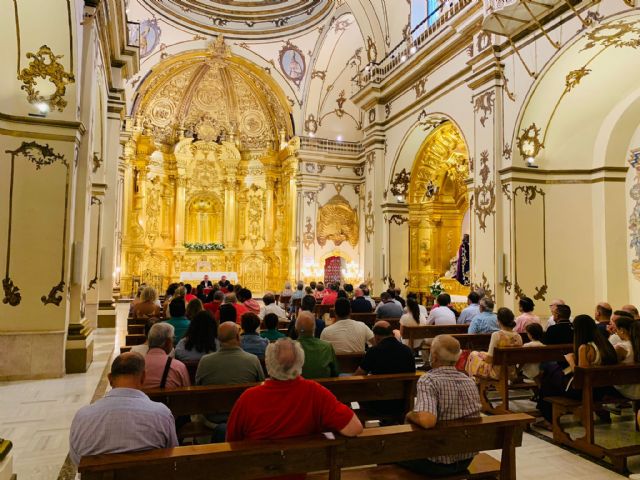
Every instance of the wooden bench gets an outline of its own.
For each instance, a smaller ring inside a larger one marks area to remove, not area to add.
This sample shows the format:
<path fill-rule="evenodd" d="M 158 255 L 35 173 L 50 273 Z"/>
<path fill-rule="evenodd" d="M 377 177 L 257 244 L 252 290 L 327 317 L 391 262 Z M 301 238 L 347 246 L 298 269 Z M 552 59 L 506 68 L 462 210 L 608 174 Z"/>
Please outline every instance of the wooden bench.
<path fill-rule="evenodd" d="M 400 325 L 400 331 L 402 338 L 408 340 L 408 345 L 414 345 L 414 340 L 421 340 L 433 338 L 442 334 L 465 334 L 468 330 L 468 324 L 461 325 L 455 324 L 457 325 L 422 325 L 408 326 Z"/>
<path fill-rule="evenodd" d="M 602 402 L 595 401 L 593 395 L 593 388 L 618 385 L 628 385 L 640 383 L 640 363 L 631 365 L 619 365 L 582 368 L 576 366 L 572 384 L 574 388 L 582 390 L 582 400 L 576 400 L 565 397 L 549 397 L 544 400 L 552 403 L 552 421 L 554 441 L 586 453 L 597 458 L 609 457 L 615 469 L 623 474 L 627 468 L 627 457 L 631 456 L 640 455 L 640 445 L 633 445 L 616 448 L 609 448 L 599 445 L 595 442 L 593 413 L 596 409 L 601 408 Z M 584 436 L 572 439 L 562 426 L 560 419 L 564 414 L 580 414 L 582 424 L 585 430 Z M 616 398 L 605 399 L 608 403 L 627 400 L 621 395 Z M 638 403 L 634 401 L 634 413 L 637 418 Z"/>
<path fill-rule="evenodd" d="M 516 480 L 516 462 L 515 449 L 522 444 L 523 429 L 534 419 L 526 414 L 512 414 L 439 423 L 435 428 L 427 430 L 411 425 L 403 425 L 366 429 L 359 437 L 348 438 L 338 435 L 331 439 L 321 435 L 281 440 L 247 441 L 160 449 L 143 452 L 98 455 L 82 458 L 78 469 L 83 480 L 156 480 L 160 478 L 170 480 L 209 480 L 214 472 L 215 478 L 241 480 L 293 474 L 298 474 L 327 471 L 313 474 L 310 478 L 333 480 L 363 478 L 419 478 L 396 466 L 371 467 L 372 464 L 389 464 L 433 456 L 501 449 L 501 463 L 485 454 L 478 455 L 471 465 L 469 474 L 440 477 L 449 479 L 468 478 L 499 478 L 503 480 Z M 377 477 L 378 471 L 384 473 L 395 472 L 391 477 Z M 343 468 L 362 467 L 368 468 L 342 472 Z"/>
<path fill-rule="evenodd" d="M 491 334 L 451 334 L 451 336 L 459 341 L 462 350 L 483 351 L 487 351 L 490 343 Z M 523 343 L 527 342 L 528 340 L 526 333 L 522 333 Z"/>
<path fill-rule="evenodd" d="M 537 363 L 564 360 L 564 355 L 574 350 L 571 344 L 537 347 L 520 347 L 498 348 L 494 349 L 493 364 L 500 367 L 500 378 L 497 380 L 489 378 L 476 377 L 481 401 L 482 411 L 490 414 L 509 413 L 509 390 L 520 389 L 537 389 L 537 384 L 533 383 L 515 382 L 509 383 L 509 368 L 530 363 Z M 488 396 L 488 391 L 496 389 L 500 396 L 500 403 L 494 407 Z"/>
<path fill-rule="evenodd" d="M 369 328 L 373 328 L 373 326 L 377 320 L 375 311 L 371 313 L 352 313 L 350 316 L 351 319 L 365 323 Z"/>
<path fill-rule="evenodd" d="M 133 346 L 143 344 L 146 340 L 146 338 L 144 334 L 127 334 L 125 338 L 126 338 L 126 342 L 125 345 L 128 346 Z"/>
<path fill-rule="evenodd" d="M 364 357 L 364 353 L 354 353 L 352 354 L 338 354 L 336 355 L 338 363 L 338 366 L 340 373 L 351 373 L 355 372 L 360 365 Z"/>
<path fill-rule="evenodd" d="M 348 405 L 352 402 L 363 402 L 387 400 L 400 400 L 404 402 L 403 413 L 412 410 L 415 394 L 416 384 L 420 374 L 402 374 L 335 377 L 315 380 L 328 389 L 342 402 Z M 196 386 L 171 389 L 146 389 L 145 393 L 153 400 L 167 405 L 175 417 L 199 414 L 216 415 L 229 413 L 236 401 L 245 390 L 259 383 L 248 384 Z M 209 432 L 200 425 L 191 423 L 186 426 L 183 431 L 179 433 L 179 438 L 189 438 Z M 366 408 L 357 412 L 363 419 L 368 419 Z M 394 421 L 402 421 L 404 417 L 397 417 Z"/>

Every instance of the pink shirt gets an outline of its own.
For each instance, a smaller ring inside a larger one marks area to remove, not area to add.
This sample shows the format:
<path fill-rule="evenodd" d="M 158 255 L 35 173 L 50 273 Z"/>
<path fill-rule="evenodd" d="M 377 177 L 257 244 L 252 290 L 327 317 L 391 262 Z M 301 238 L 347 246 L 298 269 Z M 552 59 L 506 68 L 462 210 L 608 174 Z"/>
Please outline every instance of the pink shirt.
<path fill-rule="evenodd" d="M 516 318 L 516 325 L 513 330 L 514 332 L 521 333 L 526 333 L 526 329 L 527 325 L 534 323 L 540 324 L 540 318 L 530 312 L 522 314 Z"/>
<path fill-rule="evenodd" d="M 165 351 L 160 348 L 154 348 L 149 350 L 145 357 L 145 377 L 144 388 L 155 388 L 159 387 L 167 360 L 168 356 Z M 173 359 L 171 363 L 165 387 L 168 388 L 174 388 L 186 386 L 190 386 L 190 378 L 186 366 L 179 360 Z"/>

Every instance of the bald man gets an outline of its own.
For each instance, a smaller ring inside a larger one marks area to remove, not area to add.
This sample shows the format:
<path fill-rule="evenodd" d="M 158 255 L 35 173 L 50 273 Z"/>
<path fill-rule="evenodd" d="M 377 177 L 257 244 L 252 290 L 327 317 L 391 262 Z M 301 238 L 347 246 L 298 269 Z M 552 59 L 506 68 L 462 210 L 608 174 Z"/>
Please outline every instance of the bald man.
<path fill-rule="evenodd" d="M 631 314 L 635 320 L 640 320 L 640 314 L 638 310 L 634 305 L 628 304 L 629 305 L 625 305 L 620 309 L 627 312 Z"/>
<path fill-rule="evenodd" d="M 265 361 L 270 378 L 261 385 L 247 389 L 236 402 L 229 418 L 227 432 L 227 441 L 280 439 L 304 436 L 330 431 L 340 433 L 346 436 L 355 436 L 362 432 L 363 428 L 358 418 L 350 408 L 338 401 L 332 393 L 315 381 L 304 379 L 301 374 L 305 358 L 304 351 L 299 343 L 288 338 L 284 338 L 268 345 L 265 356 Z"/>
<path fill-rule="evenodd" d="M 145 359 L 139 353 L 129 352 L 120 355 L 114 359 L 108 378 L 112 388 L 103 398 L 90 405 L 81 408 L 74 417 L 70 432 L 70 459 L 77 465 L 82 457 L 100 454 L 132 452 L 178 446 L 175 428 L 175 422 L 170 410 L 163 404 L 151 401 L 141 390 L 145 376 Z"/>
<path fill-rule="evenodd" d="M 412 373 L 416 371 L 414 355 L 411 349 L 402 343 L 394 336 L 392 328 L 388 321 L 382 320 L 375 323 L 373 328 L 374 338 L 373 342 L 374 346 L 367 351 L 361 364 L 355 373 L 356 375 L 381 374 Z"/>
<path fill-rule="evenodd" d="M 295 323 L 295 328 L 298 336 L 298 340 L 305 354 L 305 361 L 302 370 L 302 376 L 307 379 L 334 377 L 339 375 L 338 363 L 334 349 L 330 343 L 315 337 L 316 320 L 314 313 L 307 311 L 300 311 Z"/>
<path fill-rule="evenodd" d="M 611 317 L 613 312 L 612 308 L 610 304 L 606 302 L 600 302 L 596 307 L 594 316 L 597 323 L 597 327 L 600 332 L 607 338 L 608 338 L 611 332 Z"/>
<path fill-rule="evenodd" d="M 417 391 L 417 400 L 413 411 L 407 414 L 406 420 L 426 429 L 433 428 L 438 422 L 466 418 L 475 418 L 480 416 L 480 400 L 477 387 L 474 380 L 463 373 L 456 370 L 455 365 L 460 355 L 460 343 L 450 335 L 438 335 L 432 342 L 430 352 L 430 362 L 432 369 L 418 380 Z M 400 465 L 417 473 L 431 475 L 452 475 L 465 472 L 474 457 L 474 453 L 466 453 L 440 456 L 405 462 Z"/>

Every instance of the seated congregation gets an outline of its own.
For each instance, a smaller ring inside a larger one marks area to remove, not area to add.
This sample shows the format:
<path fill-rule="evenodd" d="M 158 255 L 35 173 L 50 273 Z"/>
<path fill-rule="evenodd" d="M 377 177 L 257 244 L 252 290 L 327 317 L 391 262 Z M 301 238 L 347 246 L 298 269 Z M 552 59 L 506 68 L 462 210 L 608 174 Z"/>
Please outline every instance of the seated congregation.
<path fill-rule="evenodd" d="M 481 291 L 470 292 L 466 308 L 458 312 L 445 292 L 427 307 L 411 292 L 403 299 L 400 290 L 390 289 L 374 299 L 366 285 L 310 284 L 287 285 L 281 294 L 266 293 L 259 303 L 248 289 L 226 282 L 194 290 L 190 285 L 171 285 L 161 303 L 152 287 L 143 287 L 131 306 L 128 341 L 112 364 L 109 379 L 112 388 L 105 397 L 80 410 L 71 424 L 70 456 L 84 478 L 99 478 L 108 470 L 114 479 L 122 469 L 137 478 L 150 478 L 171 467 L 177 478 L 198 478 L 197 469 L 215 465 L 222 478 L 266 478 L 284 474 L 288 478 L 328 478 L 363 478 L 374 468 L 389 478 L 426 478 L 430 476 L 469 478 L 500 474 L 500 478 L 515 478 L 515 447 L 522 445 L 522 433 L 536 418 L 510 409 L 509 390 L 529 391 L 537 406 L 538 427 L 553 430 L 553 440 L 598 458 L 608 457 L 618 470 L 624 471 L 627 457 L 640 454 L 637 446 L 609 449 L 595 443 L 593 413 L 602 425 L 616 421 L 621 411 L 633 406 L 635 416 L 640 395 L 640 317 L 635 306 L 627 305 L 615 311 L 606 303 L 597 304 L 594 318 L 584 314 L 573 317 L 570 307 L 561 300 L 550 302 L 551 317 L 543 320 L 533 314 L 535 303 L 526 297 L 519 300 L 519 316 L 506 307 L 496 309 L 493 300 Z M 562 415 L 573 413 L 586 429 L 586 436 L 575 440 L 564 429 Z M 479 451 L 502 448 L 502 462 Z"/>

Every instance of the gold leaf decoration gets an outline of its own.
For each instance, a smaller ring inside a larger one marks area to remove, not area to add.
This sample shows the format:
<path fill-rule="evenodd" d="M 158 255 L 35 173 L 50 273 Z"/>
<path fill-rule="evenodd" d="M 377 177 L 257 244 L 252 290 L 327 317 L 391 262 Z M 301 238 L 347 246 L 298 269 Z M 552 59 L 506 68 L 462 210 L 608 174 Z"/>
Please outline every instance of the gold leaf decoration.
<path fill-rule="evenodd" d="M 333 197 L 322 207 L 318 210 L 317 233 L 317 241 L 323 247 L 329 239 L 337 246 L 341 245 L 343 241 L 347 241 L 354 247 L 358 244 L 359 236 L 359 224 L 357 212 L 344 197 L 339 194 Z"/>
<path fill-rule="evenodd" d="M 21 71 L 17 78 L 23 82 L 21 89 L 27 92 L 27 98 L 30 103 L 43 102 L 47 103 L 51 108 L 55 108 L 62 112 L 67 105 L 67 101 L 63 98 L 66 92 L 66 86 L 75 81 L 74 75 L 65 71 L 64 67 L 58 60 L 62 58 L 62 55 L 55 55 L 47 45 L 44 45 L 35 53 L 28 52 L 26 56 L 31 61 L 28 66 Z M 38 87 L 38 77 L 49 81 L 55 85 L 55 92 L 49 97 L 42 96 Z"/>

